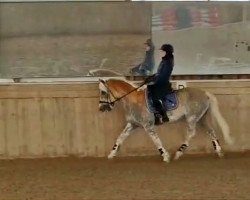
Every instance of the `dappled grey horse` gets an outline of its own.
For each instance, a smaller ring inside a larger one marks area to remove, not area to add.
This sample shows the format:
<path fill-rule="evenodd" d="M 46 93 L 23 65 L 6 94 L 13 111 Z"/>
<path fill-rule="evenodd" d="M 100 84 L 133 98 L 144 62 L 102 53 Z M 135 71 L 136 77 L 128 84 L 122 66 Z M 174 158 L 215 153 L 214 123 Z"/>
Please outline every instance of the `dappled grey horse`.
<path fill-rule="evenodd" d="M 148 134 L 159 151 L 163 158 L 163 161 L 168 162 L 170 161 L 170 155 L 163 146 L 161 141 L 154 129 L 154 114 L 148 111 L 146 104 L 145 94 L 145 90 L 139 90 L 131 83 L 125 80 L 119 79 L 109 79 L 105 80 L 100 80 L 99 85 L 100 95 L 99 110 L 103 112 L 112 110 L 117 101 L 121 100 L 125 109 L 127 125 L 117 139 L 108 157 L 110 159 L 116 156 L 118 149 L 135 128 L 142 127 Z M 215 119 L 222 130 L 223 136 L 225 140 L 228 144 L 232 144 L 233 142 L 230 136 L 229 127 L 219 110 L 218 103 L 216 97 L 209 92 L 194 88 L 185 88 L 177 91 L 177 97 L 180 105 L 174 110 L 166 112 L 171 122 L 177 121 L 182 118 L 185 117 L 187 125 L 187 132 L 184 141 L 176 152 L 174 158 L 176 161 L 182 155 L 189 145 L 190 141 L 196 134 L 196 125 L 200 120 L 206 128 L 208 133 L 211 138 L 215 151 L 219 157 L 223 157 L 223 153 L 212 125 L 212 119 Z"/>

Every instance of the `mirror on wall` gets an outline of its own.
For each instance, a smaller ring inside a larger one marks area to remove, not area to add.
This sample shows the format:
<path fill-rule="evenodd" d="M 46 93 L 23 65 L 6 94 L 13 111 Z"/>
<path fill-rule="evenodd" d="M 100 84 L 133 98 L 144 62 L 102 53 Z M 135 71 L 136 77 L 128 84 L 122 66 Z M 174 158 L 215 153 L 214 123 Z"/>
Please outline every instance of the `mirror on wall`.
<path fill-rule="evenodd" d="M 28 2 L 24 3 L 0 3 L 0 74 L 1 78 L 25 77 L 78 77 L 86 76 L 91 69 L 109 69 L 114 70 L 121 74 L 127 74 L 130 67 L 136 66 L 144 58 L 144 42 L 150 37 L 151 31 L 151 3 L 123 2 Z"/>
<path fill-rule="evenodd" d="M 172 2 L 164 1 L 162 2 L 46 2 L 0 3 L 0 78 L 31 77 L 83 77 L 88 75 L 97 76 L 118 76 L 129 75 L 142 76 L 151 74 L 156 71 L 160 61 L 158 50 L 163 43 L 171 43 L 175 49 L 175 65 L 173 75 L 236 74 L 250 74 L 250 4 L 243 2 Z"/>
<path fill-rule="evenodd" d="M 175 49 L 175 66 L 173 74 L 179 75 L 182 74 L 250 74 L 250 5 L 246 3 L 234 3 L 188 2 L 153 2 L 152 29 L 152 38 L 157 48 L 164 43 L 169 43 L 173 45 Z M 161 59 L 156 53 L 156 62 L 159 63 Z"/>

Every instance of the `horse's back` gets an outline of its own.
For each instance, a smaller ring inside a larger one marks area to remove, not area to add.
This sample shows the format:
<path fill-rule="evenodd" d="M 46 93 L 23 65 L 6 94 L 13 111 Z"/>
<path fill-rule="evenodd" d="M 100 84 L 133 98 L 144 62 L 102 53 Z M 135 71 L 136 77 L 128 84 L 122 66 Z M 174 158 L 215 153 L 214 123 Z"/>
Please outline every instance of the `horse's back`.
<path fill-rule="evenodd" d="M 203 90 L 198 88 L 186 87 L 188 88 L 184 88 L 177 91 L 177 97 L 180 105 L 184 105 L 188 107 L 193 107 L 193 105 L 199 106 L 197 105 L 199 105 L 203 107 L 204 105 L 206 108 L 209 102 L 209 97 L 206 95 L 206 91 Z"/>
<path fill-rule="evenodd" d="M 196 98 L 194 99 L 201 98 L 207 98 L 206 91 L 203 90 L 198 88 L 187 87 L 185 88 L 184 88 L 177 90 L 176 91 L 178 97 L 185 96 L 187 97 L 185 98 L 191 98 L 189 99 Z"/>

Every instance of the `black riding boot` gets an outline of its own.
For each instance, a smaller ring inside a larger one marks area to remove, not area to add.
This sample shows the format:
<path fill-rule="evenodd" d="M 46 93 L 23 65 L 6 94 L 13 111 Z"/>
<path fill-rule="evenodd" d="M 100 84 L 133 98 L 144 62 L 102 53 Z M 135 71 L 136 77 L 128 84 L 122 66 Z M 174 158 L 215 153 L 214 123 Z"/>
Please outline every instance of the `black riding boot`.
<path fill-rule="evenodd" d="M 169 119 L 167 115 L 164 107 L 161 101 L 157 100 L 153 102 L 155 103 L 154 104 L 157 111 L 157 113 L 155 113 L 155 125 L 159 125 L 164 123 L 165 122 L 169 121 Z"/>
<path fill-rule="evenodd" d="M 161 101 L 160 104 L 159 110 L 161 114 L 162 118 L 163 123 L 164 122 L 168 122 L 169 120 L 169 118 L 168 118 L 166 110 L 163 104 L 162 103 Z"/>

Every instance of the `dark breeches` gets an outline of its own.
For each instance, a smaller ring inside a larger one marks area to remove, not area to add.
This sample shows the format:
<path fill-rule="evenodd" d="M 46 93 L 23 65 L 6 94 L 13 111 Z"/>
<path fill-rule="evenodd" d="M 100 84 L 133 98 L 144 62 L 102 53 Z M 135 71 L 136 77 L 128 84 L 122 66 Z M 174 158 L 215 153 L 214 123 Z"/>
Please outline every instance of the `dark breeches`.
<path fill-rule="evenodd" d="M 157 84 L 152 85 L 148 85 L 147 87 L 150 94 L 150 97 L 151 95 L 153 101 L 156 100 L 162 99 L 161 100 L 165 98 L 167 94 L 172 92 L 171 84 L 169 83 L 162 85 L 155 85 Z"/>

